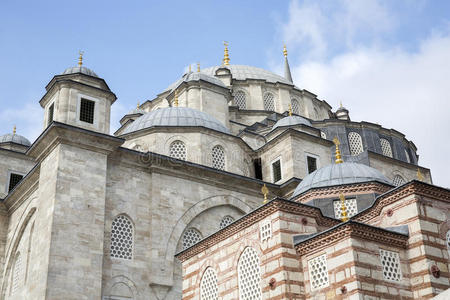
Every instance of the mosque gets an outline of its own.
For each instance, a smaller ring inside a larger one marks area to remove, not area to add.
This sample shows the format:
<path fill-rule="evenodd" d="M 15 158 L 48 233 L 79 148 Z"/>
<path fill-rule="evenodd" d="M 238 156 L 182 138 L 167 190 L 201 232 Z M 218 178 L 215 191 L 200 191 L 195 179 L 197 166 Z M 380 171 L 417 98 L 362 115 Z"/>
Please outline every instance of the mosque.
<path fill-rule="evenodd" d="M 450 191 L 433 185 L 430 170 L 420 165 L 416 145 L 400 132 L 371 122 L 354 122 L 342 104 L 335 111 L 325 100 L 293 83 L 285 47 L 284 52 L 284 76 L 256 67 L 231 64 L 227 43 L 219 66 L 191 69 L 155 97 L 139 105 L 120 119 L 120 129 L 110 133 L 111 106 L 118 99 L 105 80 L 83 64 L 81 54 L 78 65 L 52 77 L 41 99 L 43 131 L 33 143 L 21 135 L 19 130 L 0 136 L 0 299 L 101 299 L 106 300 L 153 299 L 157 300 L 306 299 L 448 299 L 450 238 Z"/>

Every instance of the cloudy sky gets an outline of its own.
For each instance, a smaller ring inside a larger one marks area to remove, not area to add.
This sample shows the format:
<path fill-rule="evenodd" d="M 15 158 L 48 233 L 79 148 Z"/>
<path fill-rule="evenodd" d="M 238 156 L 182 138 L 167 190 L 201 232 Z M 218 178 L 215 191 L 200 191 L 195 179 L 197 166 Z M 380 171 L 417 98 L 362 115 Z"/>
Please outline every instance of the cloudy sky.
<path fill-rule="evenodd" d="M 294 1 L 155 1 L 31 1 L 25 5 L 22 1 L 2 0 L 0 4 L 0 56 L 2 68 L 0 75 L 0 133 L 12 131 L 13 125 L 17 125 L 19 133 L 34 141 L 42 129 L 43 112 L 38 103 L 45 91 L 44 87 L 53 76 L 76 64 L 78 50 L 85 50 L 85 64 L 105 79 L 119 99 L 113 106 L 112 130 L 116 129 L 121 116 L 140 102 L 151 99 L 179 77 L 190 63 L 200 62 L 203 67 L 220 64 L 223 52 L 222 40 L 230 41 L 231 63 L 253 65 L 281 73 L 283 59 L 281 51 L 283 43 L 287 44 L 295 85 L 313 92 L 336 108 L 340 100 L 349 109 L 353 120 L 374 122 L 403 133 L 417 145 L 421 166 L 431 168 L 434 184 L 450 187 L 450 178 L 447 174 L 450 164 L 450 1 L 405 0 L 391 1 L 372 0 Z"/>

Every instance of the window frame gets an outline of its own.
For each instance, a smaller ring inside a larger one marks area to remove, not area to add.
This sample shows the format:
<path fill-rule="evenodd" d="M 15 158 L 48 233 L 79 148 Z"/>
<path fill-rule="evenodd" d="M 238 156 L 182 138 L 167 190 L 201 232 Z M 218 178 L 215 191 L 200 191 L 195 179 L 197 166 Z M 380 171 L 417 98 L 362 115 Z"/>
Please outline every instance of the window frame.
<path fill-rule="evenodd" d="M 11 177 L 12 174 L 14 174 L 22 176 L 22 178 L 15 186 L 23 180 L 26 175 L 26 174 L 22 172 L 18 172 L 13 170 L 8 170 L 7 176 L 7 180 L 5 190 L 6 194 L 8 194 L 13 189 L 9 190 L 9 189 Z"/>
<path fill-rule="evenodd" d="M 47 111 L 47 122 L 46 127 L 47 127 L 54 121 L 55 105 L 55 101 L 52 101 L 49 105 Z M 50 116 L 51 114 L 51 118 L 50 120 Z"/>
<path fill-rule="evenodd" d="M 271 182 L 274 183 L 281 182 L 279 181 L 283 180 L 282 164 L 282 156 L 278 156 L 278 157 L 272 160 L 270 164 L 271 176 Z M 273 165 L 278 161 L 280 162 L 280 179 L 276 181 L 275 182 L 274 171 Z"/>
<path fill-rule="evenodd" d="M 363 153 L 364 153 L 365 149 L 364 148 L 364 143 L 362 137 L 362 135 L 358 132 L 354 130 L 349 130 L 347 134 L 347 139 L 349 150 L 351 156 L 357 156 Z M 362 151 L 356 154 L 353 154 L 352 148 L 351 146 L 352 144 L 350 140 L 350 136 L 352 133 L 357 134 L 355 135 L 359 136 L 359 141 L 361 145 L 361 149 Z"/>
<path fill-rule="evenodd" d="M 240 111 L 241 110 L 246 110 L 247 108 L 247 100 L 248 96 L 247 92 L 243 89 L 237 89 L 234 93 L 233 97 L 234 105 L 238 107 Z M 244 96 L 244 101 L 243 106 L 245 107 L 241 108 L 237 103 L 236 100 L 236 96 L 238 93 L 242 93 Z"/>
<path fill-rule="evenodd" d="M 124 213 L 122 213 L 117 215 L 112 219 L 110 228 L 110 232 L 109 243 L 110 241 L 109 248 L 109 255 L 110 259 L 114 260 L 129 261 L 133 261 L 134 259 L 135 244 L 136 238 L 136 234 L 135 225 L 131 217 Z M 122 216 L 124 217 L 130 222 L 131 226 L 131 256 L 132 257 L 128 258 L 113 256 L 112 253 L 112 237 L 113 239 L 112 232 L 115 219 L 116 220 Z"/>
<path fill-rule="evenodd" d="M 320 168 L 319 161 L 320 156 L 307 152 L 305 152 L 305 160 L 307 176 L 309 173 L 310 175 L 308 161 L 308 157 L 310 157 L 316 159 L 316 170 Z"/>
<path fill-rule="evenodd" d="M 99 128 L 99 119 L 100 101 L 99 99 L 86 95 L 82 94 L 78 94 L 77 99 L 77 105 L 76 112 L 77 110 L 76 117 L 76 124 L 83 126 L 88 126 L 97 129 Z M 93 123 L 91 123 L 80 120 L 81 110 L 81 101 L 82 99 L 94 102 Z"/>
<path fill-rule="evenodd" d="M 264 91 L 262 97 L 263 103 L 263 107 L 265 111 L 274 112 L 276 111 L 276 103 L 275 94 L 273 92 L 269 91 Z M 265 98 L 266 94 L 271 94 L 272 96 L 272 102 L 273 110 L 269 110 L 266 106 L 266 103 Z"/>
<path fill-rule="evenodd" d="M 226 151 L 225 147 L 221 144 L 215 144 L 211 149 L 210 156 L 211 154 L 211 167 L 217 169 L 217 170 L 226 171 L 227 169 L 227 164 Z M 223 155 L 223 168 L 219 168 L 215 166 L 213 153 L 215 148 L 219 149 L 219 147 L 222 151 Z"/>

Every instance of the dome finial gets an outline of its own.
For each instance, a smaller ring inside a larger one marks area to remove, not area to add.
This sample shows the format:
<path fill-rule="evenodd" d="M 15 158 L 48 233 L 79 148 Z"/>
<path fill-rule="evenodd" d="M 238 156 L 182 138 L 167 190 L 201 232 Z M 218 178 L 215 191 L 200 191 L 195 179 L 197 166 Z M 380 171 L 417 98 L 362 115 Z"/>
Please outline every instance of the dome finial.
<path fill-rule="evenodd" d="M 78 66 L 81 67 L 83 63 L 83 57 L 84 51 L 81 51 L 80 49 L 79 53 Z"/>
<path fill-rule="evenodd" d="M 197 72 L 200 72 L 200 62 L 198 62 L 197 65 Z"/>
<path fill-rule="evenodd" d="M 223 64 L 225 65 L 229 65 L 230 60 L 229 56 L 228 47 L 229 43 L 226 41 L 223 42 L 223 43 L 225 47 L 224 52 Z"/>
<path fill-rule="evenodd" d="M 341 220 L 344 222 L 348 221 L 348 218 L 347 211 L 345 203 L 345 198 L 343 194 L 341 192 L 339 196 L 341 203 Z"/>
<path fill-rule="evenodd" d="M 289 104 L 289 116 L 292 116 L 292 106 L 293 105 Z"/>
<path fill-rule="evenodd" d="M 138 100 L 136 109 L 139 109 L 140 103 Z"/>
<path fill-rule="evenodd" d="M 343 108 L 343 105 L 341 100 L 340 103 L 340 108 Z"/>
<path fill-rule="evenodd" d="M 191 73 L 192 72 L 191 68 L 191 64 L 189 64 L 188 73 Z"/>
<path fill-rule="evenodd" d="M 284 43 L 283 50 L 283 54 L 286 59 L 288 54 L 286 46 Z"/>
<path fill-rule="evenodd" d="M 177 108 L 179 104 L 178 95 L 178 90 L 175 90 L 174 101 L 175 108 L 176 106 Z"/>
<path fill-rule="evenodd" d="M 261 191 L 264 196 L 264 200 L 263 202 L 264 204 L 267 203 L 267 196 L 269 192 L 268 188 L 267 187 L 265 183 L 261 189 Z"/>
<path fill-rule="evenodd" d="M 343 163 L 343 162 L 340 151 L 339 147 L 340 143 L 337 137 L 336 136 L 333 140 L 334 143 L 336 147 L 335 156 L 336 160 L 335 158 L 335 163 L 338 164 Z"/>
<path fill-rule="evenodd" d="M 13 135 L 17 134 L 16 133 L 16 125 L 14 125 L 13 128 Z"/>

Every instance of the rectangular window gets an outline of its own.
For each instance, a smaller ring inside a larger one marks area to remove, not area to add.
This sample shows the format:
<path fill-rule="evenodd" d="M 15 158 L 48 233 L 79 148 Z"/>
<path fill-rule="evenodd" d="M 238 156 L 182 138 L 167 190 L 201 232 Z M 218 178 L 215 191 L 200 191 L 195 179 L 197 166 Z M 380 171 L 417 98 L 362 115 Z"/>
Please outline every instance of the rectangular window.
<path fill-rule="evenodd" d="M 271 222 L 270 220 L 267 220 L 260 224 L 260 234 L 261 242 L 268 240 L 272 237 Z"/>
<path fill-rule="evenodd" d="M 380 254 L 380 258 L 383 269 L 383 275 L 384 279 L 394 281 L 400 281 L 402 280 L 402 276 L 400 262 L 399 253 L 382 249 L 380 249 L 379 252 Z"/>
<path fill-rule="evenodd" d="M 317 158 L 311 156 L 307 156 L 307 160 L 308 174 L 309 174 L 313 172 L 317 169 Z"/>
<path fill-rule="evenodd" d="M 52 103 L 49 108 L 48 111 L 48 115 L 47 126 L 48 126 L 52 123 L 54 116 L 54 103 Z"/>
<path fill-rule="evenodd" d="M 358 212 L 356 199 L 345 199 L 344 204 L 345 202 L 345 208 L 347 213 L 347 217 L 351 217 L 357 214 Z M 342 204 L 341 200 L 337 200 L 333 201 L 335 216 L 335 218 L 340 219 L 342 219 Z"/>
<path fill-rule="evenodd" d="M 326 254 L 324 254 L 309 260 L 308 261 L 309 277 L 311 289 L 312 291 L 320 289 L 329 286 L 329 280 L 327 262 Z"/>
<path fill-rule="evenodd" d="M 263 179 L 262 174 L 262 168 L 261 159 L 259 158 L 253 160 L 255 172 L 255 178 L 258 179 L 262 180 Z"/>
<path fill-rule="evenodd" d="M 23 175 L 12 173 L 11 172 L 10 177 L 8 191 L 9 192 L 22 180 L 23 176 Z"/>
<path fill-rule="evenodd" d="M 94 123 L 94 114 L 95 102 L 93 101 L 88 100 L 84 99 L 81 99 L 80 112 L 80 121 L 86 122 L 92 124 Z"/>
<path fill-rule="evenodd" d="M 279 158 L 278 160 L 272 163 L 272 170 L 273 182 L 277 182 L 282 179 L 281 168 L 281 161 Z"/>

